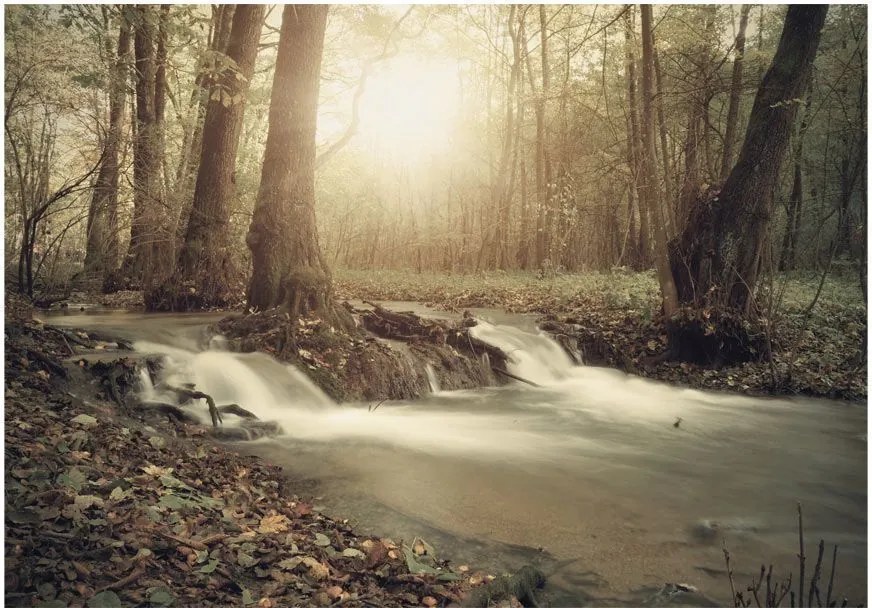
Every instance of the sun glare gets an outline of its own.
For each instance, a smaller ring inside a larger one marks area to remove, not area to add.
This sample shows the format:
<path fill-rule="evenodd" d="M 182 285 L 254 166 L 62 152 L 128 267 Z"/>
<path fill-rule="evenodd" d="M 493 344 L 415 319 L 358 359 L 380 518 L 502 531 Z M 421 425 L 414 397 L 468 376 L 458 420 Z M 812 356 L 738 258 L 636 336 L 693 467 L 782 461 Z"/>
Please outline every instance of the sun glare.
<path fill-rule="evenodd" d="M 369 147 L 387 156 L 409 160 L 419 160 L 448 151 L 458 110 L 458 90 L 457 67 L 449 61 L 404 55 L 386 62 L 368 79 L 365 92 L 360 103 L 360 135 Z"/>

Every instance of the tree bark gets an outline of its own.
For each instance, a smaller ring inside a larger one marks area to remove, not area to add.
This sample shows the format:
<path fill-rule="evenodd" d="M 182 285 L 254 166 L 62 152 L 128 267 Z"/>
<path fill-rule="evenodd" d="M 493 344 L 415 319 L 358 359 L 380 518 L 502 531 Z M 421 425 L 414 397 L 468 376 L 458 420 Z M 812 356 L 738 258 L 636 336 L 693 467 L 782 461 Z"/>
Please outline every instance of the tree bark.
<path fill-rule="evenodd" d="M 644 207 L 650 210 L 653 228 L 655 259 L 663 302 L 664 313 L 668 317 L 673 315 L 678 307 L 678 297 L 668 261 L 665 225 L 659 199 L 659 191 L 656 174 L 656 161 L 653 105 L 654 101 L 654 43 L 652 27 L 652 8 L 650 4 L 641 4 L 642 48 L 642 180 L 640 186 L 640 199 L 645 201 Z"/>
<path fill-rule="evenodd" d="M 812 84 L 810 81 L 802 120 L 796 138 L 797 139 L 793 165 L 793 181 L 787 207 L 787 214 L 785 231 L 782 243 L 781 254 L 779 258 L 779 271 L 793 270 L 795 266 L 797 241 L 801 223 L 803 200 L 803 180 L 802 167 L 804 160 L 804 137 L 808 127 L 808 114 L 810 110 L 812 98 Z"/>
<path fill-rule="evenodd" d="M 157 277 L 172 268 L 173 235 L 171 230 L 172 216 L 165 206 L 161 171 L 162 167 L 163 115 L 165 92 L 157 88 L 165 88 L 165 68 L 161 69 L 158 58 L 165 53 L 165 43 L 159 40 L 167 31 L 158 24 L 163 19 L 153 6 L 135 6 L 134 10 L 134 45 L 136 72 L 136 134 L 133 145 L 134 161 L 134 207 L 129 248 L 121 270 L 121 281 L 111 281 L 117 286 L 132 287 L 150 284 Z"/>
<path fill-rule="evenodd" d="M 631 8 L 625 12 L 625 64 L 628 96 L 627 103 L 627 110 L 629 118 L 628 145 L 631 151 L 632 195 L 638 204 L 639 221 L 638 242 L 638 249 L 634 257 L 640 269 L 647 267 L 650 259 L 649 250 L 649 219 L 648 210 L 639 190 L 642 156 L 636 87 L 635 34 Z"/>
<path fill-rule="evenodd" d="M 328 5 L 285 5 L 283 15 L 269 113 L 269 125 L 260 186 L 247 242 L 252 254 L 253 272 L 248 291 L 248 303 L 251 308 L 264 309 L 281 306 L 294 318 L 313 312 L 331 323 L 337 320 L 331 300 L 331 278 L 320 251 L 315 220 L 315 141 L 321 64 Z"/>
<path fill-rule="evenodd" d="M 233 288 L 238 276 L 229 250 L 230 206 L 235 190 L 235 171 L 237 150 L 244 116 L 248 86 L 253 73 L 265 11 L 265 5 L 240 5 L 235 9 L 226 57 L 231 61 L 212 85 L 204 123 L 200 160 L 191 213 L 175 273 L 171 280 L 146 298 L 150 309 L 186 310 L 225 306 L 231 301 Z"/>
<path fill-rule="evenodd" d="M 746 31 L 751 5 L 745 4 L 741 7 L 740 23 L 735 42 L 735 57 L 733 65 L 729 101 L 724 138 L 723 154 L 720 175 L 720 181 L 725 181 L 733 165 L 738 121 L 738 113 L 743 82 L 743 72 Z"/>
<path fill-rule="evenodd" d="M 756 95 L 743 145 L 736 164 L 718 195 L 705 200 L 698 200 L 682 235 L 671 244 L 670 261 L 681 301 L 696 307 L 712 306 L 722 310 L 731 310 L 743 316 L 753 315 L 754 298 L 763 247 L 770 230 L 774 205 L 773 192 L 786 152 L 798 108 L 794 100 L 802 96 L 807 85 L 827 10 L 825 5 L 791 5 L 788 9 L 778 49 Z"/>
<path fill-rule="evenodd" d="M 118 216 L 119 155 L 124 119 L 124 109 L 126 101 L 127 73 L 127 64 L 130 45 L 130 25 L 125 16 L 123 11 L 119 11 L 119 32 L 113 68 L 110 95 L 109 124 L 104 143 L 103 158 L 94 187 L 89 209 L 87 232 L 86 257 L 84 263 L 85 273 L 98 275 L 102 279 L 107 272 L 114 270 L 119 262 Z"/>

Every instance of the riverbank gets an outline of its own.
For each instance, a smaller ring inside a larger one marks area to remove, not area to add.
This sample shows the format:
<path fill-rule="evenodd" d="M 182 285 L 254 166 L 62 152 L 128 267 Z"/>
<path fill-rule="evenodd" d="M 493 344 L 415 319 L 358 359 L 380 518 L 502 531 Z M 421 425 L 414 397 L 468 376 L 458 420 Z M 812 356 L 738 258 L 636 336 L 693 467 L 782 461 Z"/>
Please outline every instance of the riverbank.
<path fill-rule="evenodd" d="M 41 324 L 6 318 L 5 430 L 6 472 L 5 605 L 10 606 L 220 606 L 437 606 L 460 602 L 471 588 L 489 578 L 434 558 L 434 549 L 419 539 L 394 540 L 357 534 L 347 523 L 321 515 L 311 498 L 299 497 L 278 468 L 209 439 L 208 429 L 157 414 L 145 418 L 140 410 L 118 406 L 106 400 L 100 375 L 92 375 L 87 365 L 61 362 L 73 350 L 68 338 L 91 340 L 85 334 L 48 331 Z"/>
<path fill-rule="evenodd" d="M 541 278 L 533 274 L 496 272 L 464 275 L 402 271 L 335 271 L 335 291 L 339 298 L 408 301 L 420 302 L 441 310 L 460 311 L 470 308 L 499 308 L 511 312 L 535 313 L 552 323 L 553 333 L 566 335 L 567 329 L 589 364 L 609 367 L 680 386 L 747 394 L 781 396 L 800 395 L 857 401 L 867 398 L 867 367 L 866 354 L 867 310 L 855 277 L 829 276 L 821 287 L 820 277 L 797 273 L 779 276 L 773 287 L 769 331 L 773 354 L 772 359 L 716 368 L 656 360 L 667 346 L 666 326 L 656 317 L 660 306 L 658 285 L 653 273 L 626 272 L 567 274 Z"/>

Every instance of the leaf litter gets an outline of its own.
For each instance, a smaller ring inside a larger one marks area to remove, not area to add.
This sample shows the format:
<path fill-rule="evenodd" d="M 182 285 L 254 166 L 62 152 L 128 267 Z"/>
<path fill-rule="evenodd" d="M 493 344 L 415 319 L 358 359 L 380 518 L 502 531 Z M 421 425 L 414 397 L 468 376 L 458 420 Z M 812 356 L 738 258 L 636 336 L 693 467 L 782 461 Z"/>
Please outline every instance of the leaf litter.
<path fill-rule="evenodd" d="M 68 392 L 73 387 L 58 371 L 65 347 L 50 335 L 26 325 L 6 323 L 6 487 L 5 599 L 7 606 L 95 608 L 122 606 L 289 606 L 293 605 L 442 606 L 460 602 L 470 586 L 469 577 L 452 571 L 447 561 L 437 559 L 433 548 L 418 538 L 408 546 L 383 539 L 358 535 L 348 524 L 322 515 L 294 493 L 279 468 L 208 441 L 200 428 L 167 419 L 141 421 L 107 402 L 87 402 Z"/>

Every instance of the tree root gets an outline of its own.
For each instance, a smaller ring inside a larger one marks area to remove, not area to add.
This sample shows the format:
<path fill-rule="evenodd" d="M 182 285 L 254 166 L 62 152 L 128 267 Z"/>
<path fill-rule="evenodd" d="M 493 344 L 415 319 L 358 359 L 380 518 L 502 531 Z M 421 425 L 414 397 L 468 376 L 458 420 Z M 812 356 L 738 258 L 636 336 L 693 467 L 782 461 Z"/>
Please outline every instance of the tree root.
<path fill-rule="evenodd" d="M 213 427 L 217 428 L 223 421 L 213 398 L 209 395 L 200 391 L 193 389 L 193 385 L 190 388 L 182 387 L 166 386 L 165 388 L 175 393 L 181 397 L 189 399 L 205 399 L 208 405 L 210 416 L 212 420 Z"/>

